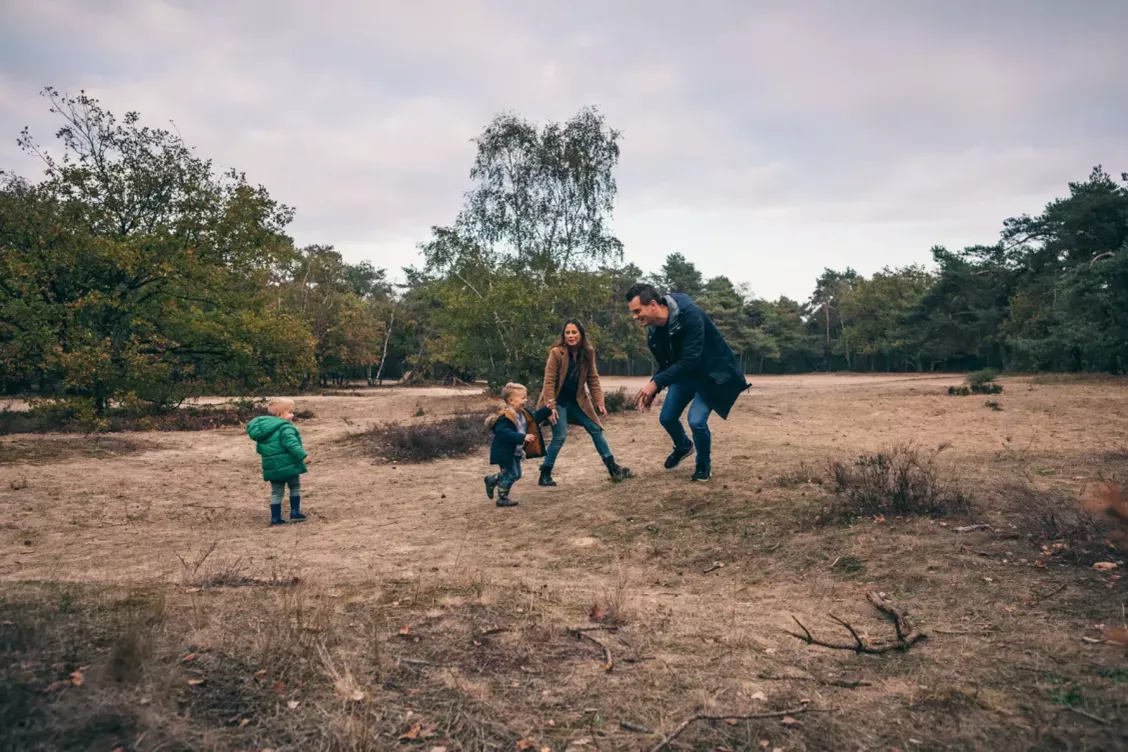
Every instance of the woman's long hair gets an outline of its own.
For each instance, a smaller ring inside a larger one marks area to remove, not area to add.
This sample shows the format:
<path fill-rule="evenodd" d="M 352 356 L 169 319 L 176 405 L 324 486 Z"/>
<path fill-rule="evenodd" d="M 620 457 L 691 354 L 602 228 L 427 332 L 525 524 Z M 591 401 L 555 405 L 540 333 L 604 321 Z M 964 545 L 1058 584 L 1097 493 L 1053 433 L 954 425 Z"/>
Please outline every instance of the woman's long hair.
<path fill-rule="evenodd" d="M 590 364 L 594 362 L 595 356 L 594 349 L 589 342 L 586 334 L 586 330 L 581 321 L 577 319 L 568 319 L 564 324 L 562 328 L 560 337 L 556 344 L 557 347 L 562 347 L 567 351 L 569 348 L 564 336 L 565 331 L 569 325 L 574 325 L 580 333 L 580 340 L 576 347 L 576 355 L 577 365 L 584 363 Z"/>

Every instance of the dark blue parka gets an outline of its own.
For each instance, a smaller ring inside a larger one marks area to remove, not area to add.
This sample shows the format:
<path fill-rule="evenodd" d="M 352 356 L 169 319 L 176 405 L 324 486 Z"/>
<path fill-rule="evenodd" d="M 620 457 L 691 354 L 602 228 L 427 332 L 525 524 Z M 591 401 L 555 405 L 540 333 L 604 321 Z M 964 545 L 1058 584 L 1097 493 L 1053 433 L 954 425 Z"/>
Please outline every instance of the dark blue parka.
<path fill-rule="evenodd" d="M 736 357 L 711 319 L 685 294 L 673 293 L 663 297 L 660 301 L 669 308 L 669 318 L 666 325 L 661 327 L 649 326 L 647 333 L 648 346 L 658 364 L 658 370 L 653 379 L 661 390 L 677 383 L 691 383 L 714 412 L 726 419 L 737 399 L 749 386 Z"/>

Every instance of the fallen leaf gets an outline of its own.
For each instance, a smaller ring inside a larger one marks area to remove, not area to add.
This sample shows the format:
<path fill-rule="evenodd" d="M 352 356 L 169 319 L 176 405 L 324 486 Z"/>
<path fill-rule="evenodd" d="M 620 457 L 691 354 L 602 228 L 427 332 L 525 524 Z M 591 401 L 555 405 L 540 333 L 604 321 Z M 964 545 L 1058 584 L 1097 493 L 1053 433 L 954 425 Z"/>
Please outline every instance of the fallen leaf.
<path fill-rule="evenodd" d="M 1091 644 L 1099 644 L 1102 642 L 1100 639 L 1088 637 L 1086 636 L 1082 636 L 1082 641 Z"/>
<path fill-rule="evenodd" d="M 205 678 L 191 678 L 186 681 L 189 686 L 198 686 L 204 684 L 206 680 Z"/>
<path fill-rule="evenodd" d="M 885 521 L 885 517 L 882 515 L 874 515 L 873 520 L 877 523 L 881 523 Z"/>
<path fill-rule="evenodd" d="M 770 745 L 770 741 L 768 740 L 760 740 L 759 745 L 762 748 L 767 749 Z"/>
<path fill-rule="evenodd" d="M 751 699 L 755 701 L 766 701 L 767 697 L 762 691 L 758 691 L 751 696 Z"/>
<path fill-rule="evenodd" d="M 200 592 L 202 588 L 196 587 L 185 588 L 184 592 L 189 594 L 194 593 Z"/>
<path fill-rule="evenodd" d="M 422 730 L 422 723 L 415 723 L 408 732 L 406 732 L 399 737 L 401 741 L 418 739 Z"/>
<path fill-rule="evenodd" d="M 1102 640 L 1107 643 L 1128 647 L 1128 629 L 1120 627 L 1106 628 L 1102 633 Z"/>
<path fill-rule="evenodd" d="M 272 686 L 272 690 L 277 694 L 282 695 L 285 691 L 285 685 L 283 681 L 277 679 Z"/>
<path fill-rule="evenodd" d="M 297 709 L 301 703 L 295 700 L 291 700 L 287 702 L 287 707 L 291 710 Z"/>
<path fill-rule="evenodd" d="M 192 661 L 196 659 L 197 654 L 193 652 L 188 654 L 181 659 L 183 663 L 187 663 Z"/>
<path fill-rule="evenodd" d="M 738 721 L 736 719 L 728 718 L 729 719 L 725 719 L 725 723 L 730 726 L 734 726 L 738 725 Z"/>
<path fill-rule="evenodd" d="M 240 722 L 240 727 L 244 727 L 245 728 L 250 723 L 250 719 L 246 718 L 243 718 Z"/>
<path fill-rule="evenodd" d="M 473 645 L 476 647 L 481 647 L 482 645 L 482 643 L 478 641 L 473 641 Z"/>
<path fill-rule="evenodd" d="M 437 746 L 430 748 L 429 752 L 447 752 L 447 748 L 444 746 Z"/>
<path fill-rule="evenodd" d="M 266 669 L 261 669 L 255 673 L 254 676 L 258 678 L 265 676 L 267 672 Z"/>
<path fill-rule="evenodd" d="M 76 670 L 70 674 L 72 686 L 82 686 L 84 683 L 84 673 L 80 670 Z"/>
<path fill-rule="evenodd" d="M 410 634 L 410 630 L 409 626 L 404 626 L 399 630 L 399 634 L 402 635 L 406 635 Z"/>
<path fill-rule="evenodd" d="M 798 725 L 800 721 L 791 716 L 785 716 L 781 722 L 784 725 Z"/>
<path fill-rule="evenodd" d="M 605 620 L 607 616 L 606 611 L 602 605 L 595 603 L 592 607 L 589 613 L 589 620 L 596 622 L 601 622 Z"/>
<path fill-rule="evenodd" d="M 521 739 L 516 742 L 516 749 L 520 752 L 524 752 L 528 750 L 536 749 L 537 746 L 536 743 L 531 740 L 527 739 Z"/>
<path fill-rule="evenodd" d="M 1106 571 L 1110 571 L 1117 568 L 1118 564 L 1114 562 L 1098 562 L 1093 564 L 1092 568 L 1097 571 L 1105 572 Z"/>

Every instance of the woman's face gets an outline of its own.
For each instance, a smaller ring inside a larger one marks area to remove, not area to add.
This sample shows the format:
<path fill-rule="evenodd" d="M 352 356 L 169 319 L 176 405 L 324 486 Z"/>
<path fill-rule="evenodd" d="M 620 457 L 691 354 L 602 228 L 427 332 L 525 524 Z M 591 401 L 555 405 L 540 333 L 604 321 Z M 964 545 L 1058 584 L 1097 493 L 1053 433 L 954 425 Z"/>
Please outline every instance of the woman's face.
<path fill-rule="evenodd" d="M 570 347 L 574 347 L 578 345 L 581 339 L 581 335 L 579 329 L 573 324 L 569 324 L 565 327 L 563 335 L 565 343 Z"/>

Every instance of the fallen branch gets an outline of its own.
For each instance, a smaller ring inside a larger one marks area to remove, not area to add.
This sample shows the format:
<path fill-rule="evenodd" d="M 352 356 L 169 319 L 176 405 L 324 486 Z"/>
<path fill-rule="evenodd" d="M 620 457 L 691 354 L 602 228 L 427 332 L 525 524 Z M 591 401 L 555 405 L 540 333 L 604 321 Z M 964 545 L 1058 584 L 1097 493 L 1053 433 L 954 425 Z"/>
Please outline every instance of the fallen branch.
<path fill-rule="evenodd" d="M 656 734 L 657 732 L 637 724 L 627 721 L 620 721 L 619 726 L 624 730 L 635 733 L 648 734 Z"/>
<path fill-rule="evenodd" d="M 1108 721 L 1098 716 L 1089 713 L 1079 708 L 1071 706 L 1067 706 L 1066 709 L 1088 719 L 1103 725 L 1107 725 Z"/>
<path fill-rule="evenodd" d="M 827 641 L 815 637 L 807 627 L 794 616 L 792 618 L 803 631 L 803 635 L 784 629 L 789 634 L 811 645 L 816 645 L 832 649 L 853 651 L 859 654 L 882 654 L 895 651 L 906 651 L 919 641 L 926 639 L 927 635 L 912 630 L 903 614 L 891 606 L 877 593 L 870 592 L 868 596 L 869 602 L 893 623 L 896 635 L 896 642 L 877 645 L 867 644 L 850 623 L 830 613 L 829 617 L 846 629 L 853 639 L 853 644 Z"/>
<path fill-rule="evenodd" d="M 650 748 L 649 752 L 659 752 L 667 747 L 671 743 L 691 725 L 698 721 L 732 721 L 780 718 L 800 714 L 807 711 L 809 707 L 805 706 L 776 712 L 742 715 L 715 715 L 697 714 L 685 720 L 672 732 L 656 745 Z"/>
<path fill-rule="evenodd" d="M 958 533 L 967 533 L 981 531 L 992 530 L 991 526 L 987 524 L 973 524 L 971 525 L 953 528 L 953 532 Z"/>
<path fill-rule="evenodd" d="M 1070 584 L 1068 582 L 1063 584 L 1046 594 L 1035 598 L 1029 603 L 1032 605 L 1045 601 L 1061 592 Z"/>
<path fill-rule="evenodd" d="M 862 680 L 853 681 L 845 680 L 829 680 L 811 676 L 779 676 L 760 673 L 757 678 L 767 681 L 794 681 L 811 682 L 827 686 L 852 689 L 872 686 L 872 683 Z"/>
<path fill-rule="evenodd" d="M 589 634 L 583 629 L 576 629 L 568 628 L 567 631 L 578 639 L 586 639 L 596 644 L 602 649 L 604 658 L 604 670 L 610 672 L 613 668 L 613 661 L 611 651 L 608 645 Z"/>

